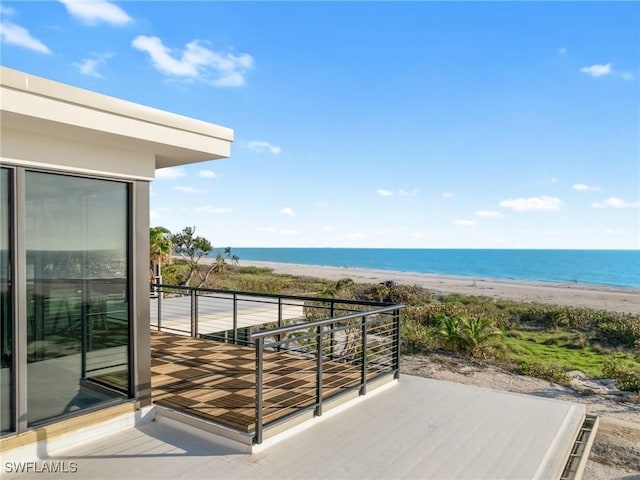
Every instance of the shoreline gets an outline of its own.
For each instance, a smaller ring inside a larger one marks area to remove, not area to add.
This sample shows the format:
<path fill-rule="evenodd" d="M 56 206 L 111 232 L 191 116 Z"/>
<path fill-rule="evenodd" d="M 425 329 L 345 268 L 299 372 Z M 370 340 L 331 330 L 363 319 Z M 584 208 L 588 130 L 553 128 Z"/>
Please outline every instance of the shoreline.
<path fill-rule="evenodd" d="M 406 285 L 416 285 L 440 294 L 449 294 L 456 293 L 466 295 L 484 296 L 497 299 L 539 303 L 564 306 L 583 307 L 625 313 L 640 314 L 640 288 L 572 283 L 562 283 L 456 276 L 374 269 L 324 266 L 245 260 L 240 259 L 240 266 L 253 266 L 273 269 L 273 273 L 323 278 L 330 280 L 349 278 L 357 282 L 370 283 L 378 283 L 388 281 Z"/>

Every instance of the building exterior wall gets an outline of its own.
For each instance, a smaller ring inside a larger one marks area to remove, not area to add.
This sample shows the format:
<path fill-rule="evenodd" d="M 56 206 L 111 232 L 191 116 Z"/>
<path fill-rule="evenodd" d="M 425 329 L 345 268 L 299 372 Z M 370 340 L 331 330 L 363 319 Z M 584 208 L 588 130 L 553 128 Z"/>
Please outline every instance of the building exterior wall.
<path fill-rule="evenodd" d="M 143 179 L 148 181 L 154 178 L 155 164 L 154 154 L 149 153 L 132 151 L 118 148 L 118 144 L 113 142 L 109 145 L 103 145 L 52 136 L 7 128 L 3 128 L 0 152 L 2 163 L 74 173 L 130 179 Z"/>
<path fill-rule="evenodd" d="M 0 243 L 2 264 L 3 364 L 0 370 L 3 396 L 1 403 L 3 419 L 11 409 L 12 424 L 2 423 L 3 438 L 81 413 L 109 407 L 114 401 L 129 400 L 143 406 L 151 404 L 151 373 L 149 313 L 149 191 L 156 169 L 228 157 L 234 133 L 231 129 L 90 92 L 0 66 L 0 164 L 4 188 Z M 52 369 L 51 385 L 69 378 L 90 392 L 69 410 L 59 395 L 57 410 L 34 415 L 33 391 L 39 391 L 39 407 L 47 409 L 47 380 L 45 364 L 49 360 L 62 362 Z M 95 368 L 101 374 L 87 375 L 87 364 L 98 361 L 90 355 L 94 350 L 110 350 L 110 344 L 89 348 L 93 320 L 102 321 L 107 341 L 116 329 L 126 344 L 116 344 L 114 354 L 127 363 L 126 379 L 118 378 L 118 365 Z M 107 249 L 91 239 L 110 232 L 109 221 L 117 223 L 126 254 L 109 257 Z M 70 352 L 65 352 L 57 333 L 61 318 L 69 323 L 65 333 L 75 345 Z M 109 194 L 116 195 L 116 213 L 109 212 Z M 66 375 L 64 362 L 77 353 L 74 363 Z M 34 369 L 39 369 L 40 381 L 34 388 Z M 38 319 L 51 325 L 41 324 L 39 338 L 35 324 Z M 66 297 L 52 293 L 54 288 L 65 290 Z M 125 282 L 124 294 L 119 301 L 117 291 Z M 114 322 L 110 333 L 105 320 Z M 79 355 L 83 366 L 78 379 Z M 60 350 L 50 354 L 51 343 Z M 124 395 L 109 395 L 108 388 Z M 70 263 L 58 262 L 58 258 L 68 258 Z M 106 258 L 104 263 L 87 259 Z M 6 401 L 11 383 L 10 403 Z M 87 292 L 97 292 L 97 300 Z M 95 390 L 99 399 L 90 397 Z M 102 211 L 105 225 L 100 225 Z"/>

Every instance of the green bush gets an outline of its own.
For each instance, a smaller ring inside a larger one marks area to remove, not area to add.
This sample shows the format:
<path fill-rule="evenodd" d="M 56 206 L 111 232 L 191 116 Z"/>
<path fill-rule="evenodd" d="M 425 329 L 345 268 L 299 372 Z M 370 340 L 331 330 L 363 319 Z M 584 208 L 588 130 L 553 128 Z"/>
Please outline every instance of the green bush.
<path fill-rule="evenodd" d="M 560 384 L 569 384 L 569 379 L 564 370 L 559 367 L 530 362 L 522 362 L 515 370 L 516 373 L 523 375 L 545 379 Z"/>
<path fill-rule="evenodd" d="M 179 262 L 176 262 L 163 266 L 161 271 L 162 275 L 162 280 L 163 284 L 170 285 L 179 285 L 183 283 L 187 276 L 189 272 L 189 268 L 186 264 Z"/>
<path fill-rule="evenodd" d="M 616 387 L 623 391 L 636 392 L 640 392 L 640 372 L 635 372 L 624 368 L 619 359 L 612 357 L 604 361 L 603 374 L 606 378 L 610 378 L 615 380 Z"/>
<path fill-rule="evenodd" d="M 597 324 L 600 335 L 606 342 L 614 346 L 622 346 L 628 348 L 634 348 L 637 342 L 640 342 L 640 320 L 639 316 L 623 315 L 615 315 L 610 318 L 604 319 Z"/>
<path fill-rule="evenodd" d="M 254 266 L 246 266 L 242 267 L 238 267 L 237 269 L 237 273 L 242 274 L 268 274 L 272 272 L 272 269 L 270 268 Z"/>
<path fill-rule="evenodd" d="M 402 353 L 409 354 L 424 353 L 437 347 L 438 345 L 434 329 L 429 327 L 426 327 L 412 320 L 403 319 L 401 326 L 401 341 Z"/>
<path fill-rule="evenodd" d="M 439 324 L 437 333 L 441 340 L 442 345 L 447 349 L 470 355 L 477 358 L 493 358 L 501 356 L 504 351 L 504 346 L 502 340 L 502 333 L 490 320 L 480 317 L 474 318 L 461 315 L 454 317 L 449 317 L 445 315 L 440 315 L 437 319 Z"/>

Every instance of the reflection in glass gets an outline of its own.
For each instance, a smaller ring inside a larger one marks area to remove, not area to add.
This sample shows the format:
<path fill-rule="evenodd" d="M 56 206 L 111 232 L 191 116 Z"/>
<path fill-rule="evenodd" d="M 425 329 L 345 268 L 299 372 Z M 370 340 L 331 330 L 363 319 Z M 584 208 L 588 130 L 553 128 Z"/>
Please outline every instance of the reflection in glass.
<path fill-rule="evenodd" d="M 128 227 L 128 186 L 124 183 L 26 171 L 26 231 L 27 289 L 27 396 L 29 425 L 94 405 L 127 394 L 129 373 L 128 355 L 129 335 L 129 290 L 127 249 Z"/>
<path fill-rule="evenodd" d="M 11 256 L 10 243 L 12 224 L 10 214 L 11 210 L 10 199 L 10 170 L 3 167 L 0 171 L 0 433 L 14 430 L 12 408 L 13 387 L 12 376 L 12 333 L 13 329 L 12 288 Z"/>

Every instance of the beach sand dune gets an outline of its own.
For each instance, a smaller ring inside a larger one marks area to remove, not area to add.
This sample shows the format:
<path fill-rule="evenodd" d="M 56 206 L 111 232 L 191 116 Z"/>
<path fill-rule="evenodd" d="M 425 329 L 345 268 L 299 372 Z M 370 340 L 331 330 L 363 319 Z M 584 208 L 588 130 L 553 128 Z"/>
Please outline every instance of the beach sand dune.
<path fill-rule="evenodd" d="M 560 283 L 494 279 L 454 276 L 355 268 L 322 266 L 241 260 L 241 266 L 253 266 L 270 268 L 275 273 L 314 277 L 335 280 L 350 278 L 357 282 L 376 283 L 391 281 L 401 284 L 416 285 L 438 293 L 448 294 L 453 293 L 490 297 L 496 299 L 506 299 L 525 302 L 535 302 L 554 305 L 584 307 L 602 310 L 640 314 L 640 288 L 613 287 L 572 283 Z"/>

